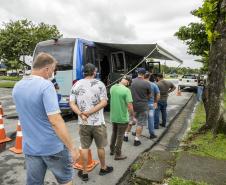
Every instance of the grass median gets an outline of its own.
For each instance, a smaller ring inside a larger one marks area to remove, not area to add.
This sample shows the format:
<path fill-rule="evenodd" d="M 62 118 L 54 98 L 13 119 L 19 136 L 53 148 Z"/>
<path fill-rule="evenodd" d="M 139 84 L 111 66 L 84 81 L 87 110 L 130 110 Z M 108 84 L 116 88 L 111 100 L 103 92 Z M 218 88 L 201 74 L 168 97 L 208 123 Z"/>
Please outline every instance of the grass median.
<path fill-rule="evenodd" d="M 0 88 L 13 88 L 15 84 L 17 81 L 0 81 Z"/>

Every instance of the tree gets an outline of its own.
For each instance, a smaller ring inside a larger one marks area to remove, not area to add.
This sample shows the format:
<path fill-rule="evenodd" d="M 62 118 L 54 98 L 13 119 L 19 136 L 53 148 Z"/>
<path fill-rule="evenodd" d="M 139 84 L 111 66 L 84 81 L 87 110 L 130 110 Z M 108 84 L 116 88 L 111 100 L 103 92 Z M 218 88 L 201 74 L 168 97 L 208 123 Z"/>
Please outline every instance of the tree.
<path fill-rule="evenodd" d="M 189 47 L 188 53 L 201 56 L 208 70 L 208 82 L 206 92 L 207 99 L 206 104 L 206 128 L 212 129 L 213 133 L 216 134 L 222 131 L 226 133 L 226 128 L 224 100 L 225 84 L 226 55 L 226 0 L 205 0 L 202 6 L 198 9 L 192 12 L 192 14 L 201 18 L 202 23 L 192 23 L 187 27 L 181 27 L 175 35 L 180 39 L 184 41 Z"/>
<path fill-rule="evenodd" d="M 208 42 L 210 43 L 210 47 L 208 65 L 208 75 L 207 96 L 207 108 L 206 126 L 212 129 L 214 134 L 221 132 L 226 133 L 226 111 L 224 105 L 225 81 L 226 59 L 226 0 L 206 0 L 201 8 L 198 9 L 196 13 L 202 20 L 206 26 L 206 32 L 208 36 Z"/>
<path fill-rule="evenodd" d="M 14 66 L 18 66 L 20 62 L 19 59 L 21 55 L 32 55 L 34 49 L 37 43 L 41 41 L 53 38 L 58 38 L 62 36 L 55 25 L 50 25 L 42 23 L 36 25 L 26 19 L 23 20 L 11 21 L 7 23 L 3 23 L 3 27 L 0 30 L 0 60 L 3 60 L 7 67 L 12 68 L 12 64 L 11 66 L 12 61 L 16 62 L 18 64 L 14 64 Z"/>

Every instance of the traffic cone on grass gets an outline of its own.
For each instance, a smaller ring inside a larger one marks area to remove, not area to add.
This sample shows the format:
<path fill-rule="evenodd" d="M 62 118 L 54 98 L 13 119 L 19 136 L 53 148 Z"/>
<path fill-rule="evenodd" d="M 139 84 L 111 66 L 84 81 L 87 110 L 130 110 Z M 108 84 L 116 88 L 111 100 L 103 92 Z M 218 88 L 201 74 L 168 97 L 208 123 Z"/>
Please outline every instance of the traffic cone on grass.
<path fill-rule="evenodd" d="M 96 166 L 97 165 L 99 164 L 99 161 L 95 160 L 93 160 L 90 148 L 88 151 L 88 160 L 86 169 L 88 172 L 93 170 Z M 82 151 L 80 148 L 80 154 L 79 161 L 72 166 L 75 168 L 81 170 L 83 170 L 83 160 Z"/>
<path fill-rule="evenodd" d="M 22 131 L 21 126 L 19 121 L 18 120 L 17 128 L 17 132 L 16 137 L 15 146 L 10 148 L 9 150 L 17 154 L 21 154 L 22 152 Z"/>
<path fill-rule="evenodd" d="M 0 112 L 0 143 L 2 143 L 7 142 L 12 140 L 8 137 L 6 135 L 3 122 L 2 114 Z"/>

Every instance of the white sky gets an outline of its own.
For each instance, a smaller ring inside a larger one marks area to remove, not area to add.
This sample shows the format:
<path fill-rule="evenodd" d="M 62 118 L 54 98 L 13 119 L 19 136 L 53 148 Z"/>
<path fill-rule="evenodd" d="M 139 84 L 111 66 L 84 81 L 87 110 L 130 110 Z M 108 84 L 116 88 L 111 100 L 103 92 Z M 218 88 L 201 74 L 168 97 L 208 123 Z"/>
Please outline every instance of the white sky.
<path fill-rule="evenodd" d="M 191 22 L 198 22 L 199 20 L 190 14 L 191 11 L 201 6 L 203 0 L 117 0 L 1 0 L 0 11 L 0 23 L 26 18 L 36 23 L 43 22 L 49 24 L 55 24 L 63 35 L 65 37 L 78 37 L 94 41 L 125 43 L 157 43 L 177 57 L 184 61 L 183 66 L 194 68 L 199 68 L 201 64 L 194 61 L 197 57 L 186 54 L 186 45 L 176 38 L 173 34 L 182 26 L 187 25 Z M 171 61 L 166 63 L 171 66 Z"/>

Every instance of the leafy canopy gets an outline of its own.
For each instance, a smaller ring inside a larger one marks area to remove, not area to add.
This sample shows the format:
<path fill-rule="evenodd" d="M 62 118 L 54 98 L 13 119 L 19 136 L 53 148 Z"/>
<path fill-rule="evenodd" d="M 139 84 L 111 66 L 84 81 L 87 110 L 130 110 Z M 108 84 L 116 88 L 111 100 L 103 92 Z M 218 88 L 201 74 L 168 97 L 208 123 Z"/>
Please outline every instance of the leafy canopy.
<path fill-rule="evenodd" d="M 1 28 L 0 29 L 0 60 L 1 60 L 9 67 L 13 65 L 14 66 L 19 66 L 20 61 L 19 60 L 20 56 L 23 55 L 32 55 L 34 49 L 37 43 L 41 41 L 62 36 L 59 31 L 55 25 L 49 25 L 44 23 L 36 24 L 35 24 L 31 22 L 26 19 L 23 20 L 11 21 L 7 23 L 3 23 L 3 27 Z"/>

